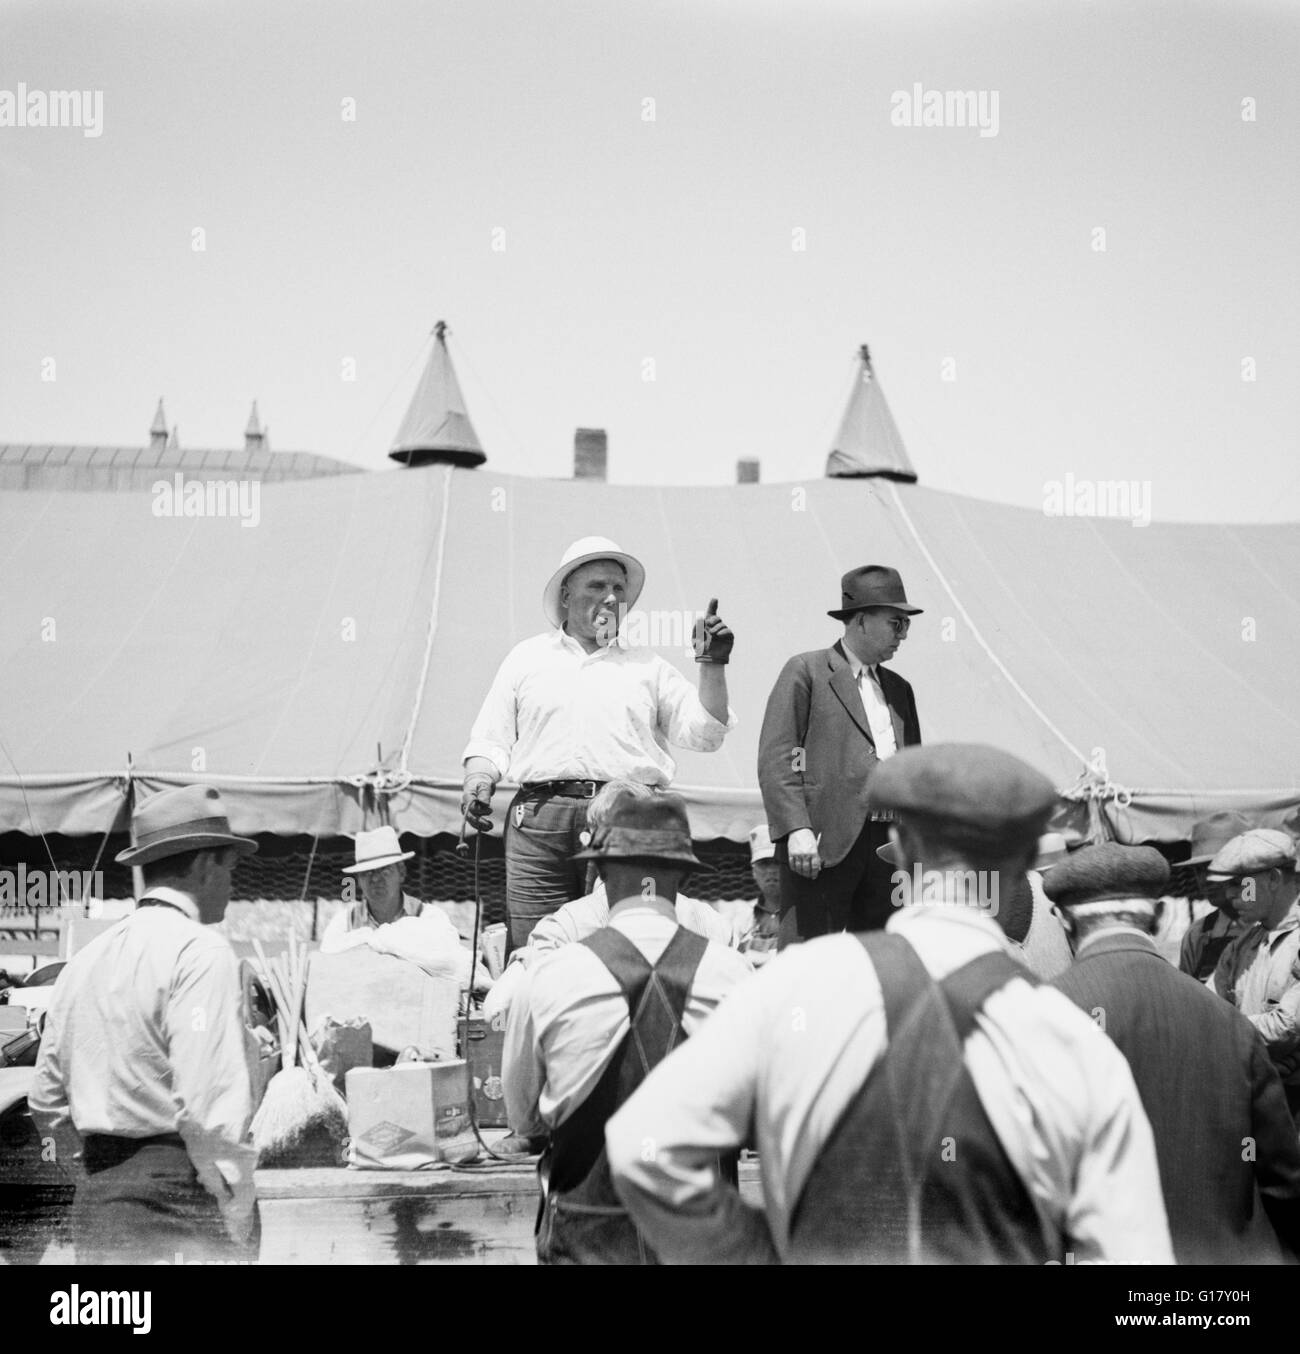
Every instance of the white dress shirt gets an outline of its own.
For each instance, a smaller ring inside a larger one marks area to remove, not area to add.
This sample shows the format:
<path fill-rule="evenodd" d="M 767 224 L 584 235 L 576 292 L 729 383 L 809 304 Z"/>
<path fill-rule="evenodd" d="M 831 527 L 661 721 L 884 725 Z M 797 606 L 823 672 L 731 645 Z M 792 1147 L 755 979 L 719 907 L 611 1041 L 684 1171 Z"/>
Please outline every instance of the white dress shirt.
<path fill-rule="evenodd" d="M 872 736 L 878 759 L 883 760 L 895 754 L 898 749 L 890 710 L 884 695 L 875 666 L 867 666 L 846 650 L 850 665 L 857 683 L 863 707 Z"/>
<path fill-rule="evenodd" d="M 435 904 L 423 904 L 418 898 L 403 893 L 403 915 L 388 923 L 380 924 L 375 921 L 363 896 L 338 911 L 327 926 L 321 940 L 321 952 L 330 954 L 365 945 L 379 953 L 390 954 L 415 964 L 432 977 L 456 979 L 464 989 L 469 983 L 470 956 L 449 916 Z"/>
<path fill-rule="evenodd" d="M 630 1028 L 630 1015 L 623 991 L 606 965 L 584 944 L 570 944 L 556 950 L 528 971 L 509 1013 L 503 1051 L 503 1079 L 508 1122 L 514 1133 L 536 1137 L 568 1119 L 592 1092 Z M 683 1030 L 692 1037 L 725 997 L 753 974 L 749 964 L 734 950 L 710 941 L 695 975 L 683 1014 Z M 607 923 L 631 940 L 652 965 L 657 963 L 678 928 L 671 903 L 658 898 L 619 906 Z"/>
<path fill-rule="evenodd" d="M 788 1251 L 790 1219 L 821 1149 L 886 1046 L 885 1016 L 878 979 L 864 947 L 854 936 L 837 934 L 787 949 L 738 990 L 702 1031 L 656 1068 L 607 1126 L 607 1151 L 617 1190 L 661 1259 L 683 1263 L 775 1261 Z M 1152 1133 L 1125 1058 L 1087 1016 L 1057 991 L 1014 980 L 988 998 L 965 1045 L 965 1061 L 995 1132 L 1035 1204 L 1049 1249 L 1072 1255 L 1074 1262 L 1173 1263 Z M 971 907 L 941 904 L 905 908 L 888 927 L 908 939 L 936 981 L 985 952 L 1010 950 L 995 923 Z M 767 1215 L 748 1207 L 717 1175 L 712 1155 L 744 1143 L 756 1133 Z"/>
<path fill-rule="evenodd" d="M 199 925 L 197 909 L 188 896 L 167 887 L 152 887 L 145 895 L 174 905 L 140 907 L 77 953 L 58 977 L 42 1041 L 29 1105 L 44 1131 L 79 1151 L 79 1139 L 91 1133 L 136 1138 L 179 1132 L 201 1183 L 217 1199 L 232 1238 L 246 1240 L 252 1224 L 256 1154 L 248 1135 L 252 1114 L 251 1082 L 246 1055 L 238 962 L 229 944 L 215 928 Z"/>
<path fill-rule="evenodd" d="M 737 721 L 731 710 L 724 725 L 705 710 L 693 685 L 673 666 L 649 648 L 612 645 L 588 654 L 576 640 L 559 630 L 520 642 L 503 660 L 472 729 L 462 758 L 486 757 L 501 775 L 520 783 L 562 779 L 608 780 L 625 778 L 661 788 L 671 783 L 677 766 L 667 750 L 669 745 L 705 752 L 716 751 Z"/>
<path fill-rule="evenodd" d="M 516 996 L 525 971 L 561 947 L 581 941 L 607 924 L 610 911 L 604 881 L 598 879 L 592 893 L 563 905 L 540 920 L 534 928 L 526 945 L 514 951 L 504 973 L 494 984 L 483 1005 L 484 1018 L 491 1022 L 504 1020 Z M 704 901 L 692 899 L 679 893 L 675 898 L 674 908 L 678 924 L 707 939 L 736 950 L 749 934 L 738 919 L 730 921 Z M 752 962 L 747 956 L 742 955 L 748 965 Z"/>

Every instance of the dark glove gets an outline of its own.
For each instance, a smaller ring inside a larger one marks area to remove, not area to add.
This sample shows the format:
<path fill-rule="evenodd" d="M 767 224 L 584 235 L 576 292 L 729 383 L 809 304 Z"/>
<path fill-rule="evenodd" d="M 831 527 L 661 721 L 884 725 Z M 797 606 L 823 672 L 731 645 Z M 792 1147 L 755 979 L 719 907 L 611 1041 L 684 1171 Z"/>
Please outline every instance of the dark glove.
<path fill-rule="evenodd" d="M 728 662 L 734 643 L 733 633 L 717 614 L 718 599 L 712 598 L 705 616 L 694 623 L 693 643 L 696 662 L 724 665 Z"/>
<path fill-rule="evenodd" d="M 469 821 L 470 826 L 480 833 L 486 833 L 492 831 L 492 821 L 490 817 L 490 803 L 495 787 L 491 777 L 481 772 L 475 772 L 466 777 L 463 785 L 461 805 L 462 813 Z"/>

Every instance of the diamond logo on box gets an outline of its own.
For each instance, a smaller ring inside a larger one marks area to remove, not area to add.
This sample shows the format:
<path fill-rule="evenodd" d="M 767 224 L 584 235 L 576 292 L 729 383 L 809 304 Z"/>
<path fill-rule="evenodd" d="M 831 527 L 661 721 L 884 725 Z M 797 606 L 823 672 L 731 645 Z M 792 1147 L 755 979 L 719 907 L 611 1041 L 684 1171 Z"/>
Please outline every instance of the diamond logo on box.
<path fill-rule="evenodd" d="M 362 1141 L 382 1152 L 391 1151 L 402 1143 L 414 1136 L 412 1132 L 390 1121 L 384 1121 L 373 1126 L 360 1136 Z"/>

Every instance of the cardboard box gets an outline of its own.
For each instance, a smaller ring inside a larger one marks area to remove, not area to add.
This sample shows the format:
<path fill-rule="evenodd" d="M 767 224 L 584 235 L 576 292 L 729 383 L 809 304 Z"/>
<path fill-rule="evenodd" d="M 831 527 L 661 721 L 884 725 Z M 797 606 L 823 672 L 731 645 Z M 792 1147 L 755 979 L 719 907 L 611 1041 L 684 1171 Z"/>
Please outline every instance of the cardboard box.
<path fill-rule="evenodd" d="M 502 1077 L 502 1058 L 504 1038 L 504 1018 L 498 1017 L 500 1024 L 490 1024 L 480 1016 L 468 1021 L 468 1047 L 466 1051 L 469 1064 L 470 1082 L 477 1124 L 481 1127 L 507 1127 Z"/>
<path fill-rule="evenodd" d="M 468 1117 L 468 1064 L 461 1059 L 427 1063 L 402 1063 L 386 1069 L 354 1068 L 346 1073 L 350 1142 L 348 1158 L 353 1167 L 398 1170 L 424 1169 L 445 1161 L 458 1162 L 473 1160 L 479 1150 Z"/>

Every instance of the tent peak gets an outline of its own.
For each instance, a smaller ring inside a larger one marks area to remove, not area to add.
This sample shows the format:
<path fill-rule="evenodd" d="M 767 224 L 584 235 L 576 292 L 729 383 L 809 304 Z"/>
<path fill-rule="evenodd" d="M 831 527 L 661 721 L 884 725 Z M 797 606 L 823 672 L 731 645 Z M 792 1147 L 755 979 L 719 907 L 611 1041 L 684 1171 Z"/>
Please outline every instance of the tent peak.
<path fill-rule="evenodd" d="M 447 323 L 439 319 L 431 332 L 434 341 L 423 372 L 389 453 L 389 457 L 411 468 L 442 462 L 474 469 L 487 459 L 468 414 L 446 343 Z"/>
<path fill-rule="evenodd" d="M 917 478 L 874 371 L 868 344 L 862 343 L 857 351 L 858 367 L 850 397 L 826 463 L 825 476 L 835 478 L 881 477 L 914 483 Z"/>

